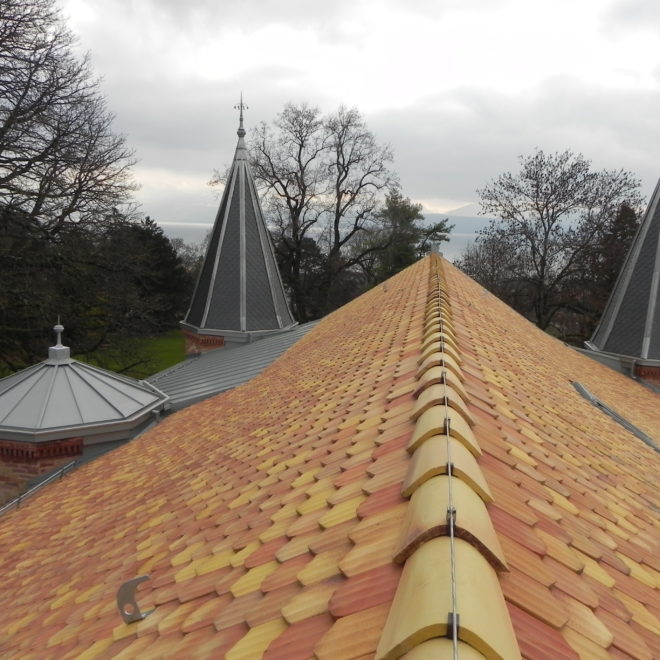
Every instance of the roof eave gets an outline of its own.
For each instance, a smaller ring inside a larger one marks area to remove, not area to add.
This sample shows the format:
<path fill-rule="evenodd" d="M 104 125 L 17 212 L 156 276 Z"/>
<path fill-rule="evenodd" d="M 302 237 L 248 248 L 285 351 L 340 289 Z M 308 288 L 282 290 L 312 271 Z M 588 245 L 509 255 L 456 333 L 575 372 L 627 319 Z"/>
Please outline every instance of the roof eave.
<path fill-rule="evenodd" d="M 80 424 L 44 429 L 25 429 L 9 426 L 0 426 L 0 439 L 14 441 L 32 443 L 40 443 L 80 436 L 87 438 L 93 436 L 110 434 L 115 435 L 119 433 L 132 431 L 138 427 L 149 417 L 154 413 L 161 413 L 169 402 L 169 396 L 161 393 L 164 397 L 141 409 L 129 417 L 118 420 Z"/>
<path fill-rule="evenodd" d="M 580 352 L 615 370 L 629 375 L 633 373 L 636 367 L 649 367 L 660 368 L 660 360 L 654 359 L 646 359 L 634 356 L 627 355 L 604 351 L 590 341 L 585 341 L 585 348 L 575 348 Z"/>
<path fill-rule="evenodd" d="M 289 331 L 299 325 L 297 321 L 289 325 L 271 329 L 259 330 L 251 330 L 243 331 L 202 328 L 189 323 L 184 320 L 179 322 L 182 329 L 192 332 L 199 335 L 214 336 L 222 336 L 237 341 L 249 341 L 253 337 L 261 337 Z"/>

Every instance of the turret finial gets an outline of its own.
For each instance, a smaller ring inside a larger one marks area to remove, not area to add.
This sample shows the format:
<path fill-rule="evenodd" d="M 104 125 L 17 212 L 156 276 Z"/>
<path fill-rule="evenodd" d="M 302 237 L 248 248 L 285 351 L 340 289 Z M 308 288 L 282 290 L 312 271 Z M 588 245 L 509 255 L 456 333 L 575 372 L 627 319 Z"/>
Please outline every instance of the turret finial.
<path fill-rule="evenodd" d="M 59 314 L 57 324 L 52 328 L 56 334 L 56 344 L 49 348 L 49 358 L 48 362 L 52 364 L 57 363 L 65 362 L 70 360 L 70 348 L 63 345 L 61 339 L 64 328 L 61 324 Z"/>
<path fill-rule="evenodd" d="M 240 102 L 233 107 L 240 110 L 239 117 L 239 128 L 236 134 L 241 138 L 245 137 L 246 132 L 243 126 L 243 110 L 249 108 L 243 101 L 242 96 L 242 91 L 240 97 Z"/>
<path fill-rule="evenodd" d="M 62 346 L 61 340 L 61 336 L 65 328 L 61 325 L 60 320 L 60 316 L 58 315 L 57 323 L 53 328 L 53 329 L 56 334 L 56 346 Z"/>

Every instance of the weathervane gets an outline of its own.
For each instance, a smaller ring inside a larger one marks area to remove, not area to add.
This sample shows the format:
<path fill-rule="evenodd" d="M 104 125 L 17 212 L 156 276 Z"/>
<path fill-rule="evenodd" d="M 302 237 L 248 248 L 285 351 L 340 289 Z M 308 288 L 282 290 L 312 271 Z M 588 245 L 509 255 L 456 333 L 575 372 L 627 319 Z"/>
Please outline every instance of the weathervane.
<path fill-rule="evenodd" d="M 241 92 L 239 104 L 234 105 L 234 109 L 240 109 L 239 122 L 239 128 L 237 132 L 238 136 L 242 138 L 245 136 L 245 131 L 243 127 L 243 110 L 249 107 L 243 102 L 242 97 L 242 92 Z"/>

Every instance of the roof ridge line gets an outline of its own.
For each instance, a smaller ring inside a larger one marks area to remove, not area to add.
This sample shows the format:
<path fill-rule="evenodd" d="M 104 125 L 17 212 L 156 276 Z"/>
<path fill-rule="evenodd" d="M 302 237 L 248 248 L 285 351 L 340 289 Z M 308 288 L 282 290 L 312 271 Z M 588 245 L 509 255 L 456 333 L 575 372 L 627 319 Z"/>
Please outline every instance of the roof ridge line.
<path fill-rule="evenodd" d="M 482 452 L 471 428 L 474 423 L 467 406 L 469 399 L 463 386 L 462 360 L 452 321 L 452 310 L 440 258 L 435 254 L 431 261 L 427 302 L 415 394 L 417 401 L 411 416 L 416 426 L 407 446 L 411 459 L 401 494 L 410 499 L 394 551 L 393 562 L 403 563 L 403 571 L 375 654 L 378 660 L 395 660 L 415 647 L 418 658 L 436 658 L 440 642 L 446 649 L 495 658 L 520 658 L 519 648 L 497 574 L 507 569 L 506 560 L 486 506 L 493 498 L 476 459 Z"/>

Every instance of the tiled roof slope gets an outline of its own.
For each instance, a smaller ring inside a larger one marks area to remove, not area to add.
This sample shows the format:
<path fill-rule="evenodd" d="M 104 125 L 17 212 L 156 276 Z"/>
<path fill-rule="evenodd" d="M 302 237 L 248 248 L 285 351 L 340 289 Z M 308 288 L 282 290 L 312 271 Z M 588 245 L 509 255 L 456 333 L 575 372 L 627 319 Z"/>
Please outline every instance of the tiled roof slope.
<path fill-rule="evenodd" d="M 499 657 L 559 658 L 660 657 L 658 454 L 581 397 L 570 383 L 577 380 L 657 441 L 660 418 L 659 396 L 544 335 L 447 263 L 433 255 L 334 313 L 250 383 L 172 415 L 148 434 L 84 467 L 0 519 L 1 616 L 0 656 L 22 658 L 127 657 L 332 659 L 403 658 L 411 660 L 451 657 L 452 640 L 437 638 L 448 631 L 453 553 L 461 658 Z M 136 592 L 140 608 L 154 611 L 138 623 L 124 624 L 114 602 L 120 584 L 144 573 L 151 576 Z M 445 517 L 450 481 L 456 515 Z"/>

